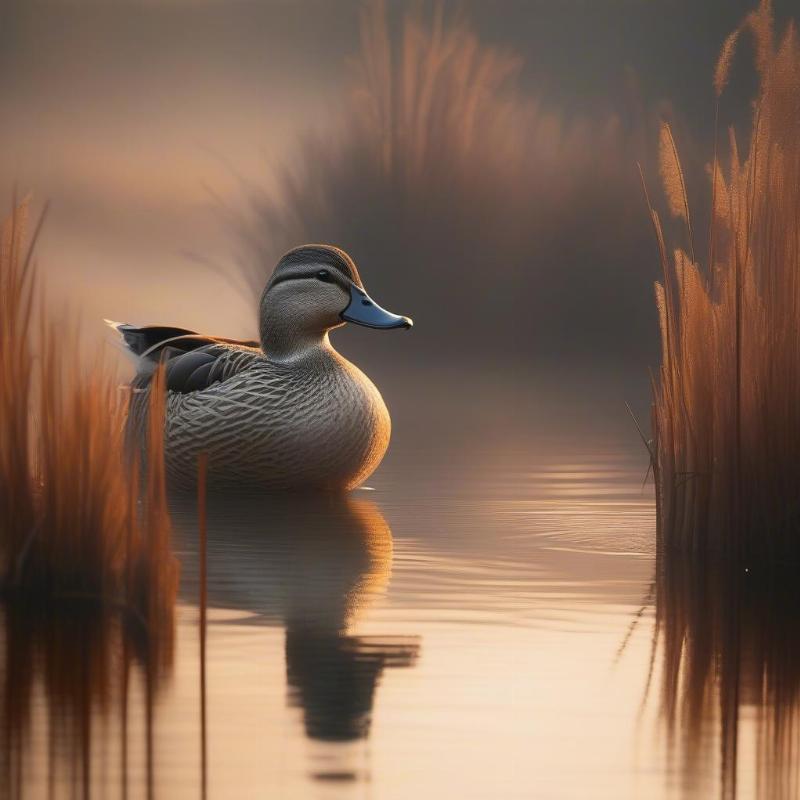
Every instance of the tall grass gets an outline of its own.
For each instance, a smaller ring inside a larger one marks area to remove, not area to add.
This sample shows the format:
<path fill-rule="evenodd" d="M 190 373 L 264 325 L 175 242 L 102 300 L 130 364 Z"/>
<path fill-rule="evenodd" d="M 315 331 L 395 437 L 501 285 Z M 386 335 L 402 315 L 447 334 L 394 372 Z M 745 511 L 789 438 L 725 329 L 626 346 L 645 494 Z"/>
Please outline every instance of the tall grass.
<path fill-rule="evenodd" d="M 152 392 L 146 485 L 140 493 L 137 466 L 129 464 L 124 457 L 124 427 L 128 398 L 118 388 L 111 369 L 99 358 L 87 366 L 79 359 L 75 328 L 49 316 L 43 305 L 39 328 L 34 323 L 36 269 L 33 260 L 34 238 L 26 240 L 27 205 L 17 206 L 3 226 L 0 253 L 0 556 L 0 585 L 9 598 L 63 602 L 70 598 L 116 605 L 137 616 L 145 625 L 171 608 L 177 591 L 177 563 L 170 549 L 170 527 L 165 494 L 162 458 L 163 391 Z"/>
<path fill-rule="evenodd" d="M 662 363 L 654 384 L 653 451 L 657 488 L 660 544 L 694 552 L 712 550 L 746 558 L 795 558 L 800 556 L 800 334 L 800 42 L 793 23 L 775 43 L 771 5 L 765 0 L 725 42 L 714 78 L 718 112 L 739 39 L 751 33 L 760 83 L 748 141 L 743 145 L 732 127 L 709 167 L 712 213 L 707 248 L 701 253 L 696 246 L 682 172 L 671 131 L 665 124 L 661 136 L 661 164 L 670 212 L 686 224 L 685 244 L 669 253 L 658 213 L 651 207 L 664 276 L 656 287 L 662 342 Z"/>
<path fill-rule="evenodd" d="M 178 570 L 170 545 L 170 525 L 164 486 L 162 439 L 164 391 L 151 393 L 145 485 L 140 487 L 140 467 L 124 455 L 124 430 L 129 396 L 120 392 L 111 369 L 99 358 L 87 365 L 79 356 L 76 328 L 50 315 L 44 303 L 38 301 L 33 250 L 42 219 L 27 238 L 28 205 L 15 205 L 0 234 L 0 590 L 4 604 L 2 727 L 3 786 L 9 796 L 20 796 L 25 779 L 25 755 L 40 695 L 44 697 L 48 724 L 48 782 L 55 786 L 61 756 L 66 756 L 68 775 L 79 777 L 87 797 L 92 776 L 93 718 L 116 701 L 122 710 L 122 787 L 127 785 L 127 708 L 130 673 L 136 664 L 144 673 L 147 779 L 152 784 L 152 711 L 154 692 L 171 664 Z"/>
<path fill-rule="evenodd" d="M 364 3 L 359 51 L 351 60 L 348 84 L 336 112 L 320 108 L 321 128 L 301 138 L 293 159 L 280 170 L 271 189 L 248 187 L 249 212 L 239 222 L 250 248 L 243 257 L 247 279 L 258 293 L 267 273 L 284 249 L 306 240 L 331 241 L 349 250 L 364 267 L 367 284 L 416 316 L 430 348 L 466 349 L 461 335 L 468 321 L 479 326 L 467 348 L 507 352 L 530 348 L 537 333 L 543 346 L 575 345 L 592 350 L 586 342 L 613 335 L 620 350 L 638 344 L 617 325 L 618 312 L 598 301 L 626 294 L 631 283 L 641 282 L 642 292 L 650 281 L 637 266 L 648 233 L 636 234 L 642 216 L 633 153 L 641 153 L 645 139 L 641 117 L 626 125 L 623 113 L 570 114 L 548 102 L 523 82 L 523 59 L 513 51 L 481 40 L 464 17 L 445 13 L 443 4 L 419 4 L 415 10 L 400 10 L 396 26 L 383 1 Z M 642 313 L 634 303 L 630 313 Z"/>

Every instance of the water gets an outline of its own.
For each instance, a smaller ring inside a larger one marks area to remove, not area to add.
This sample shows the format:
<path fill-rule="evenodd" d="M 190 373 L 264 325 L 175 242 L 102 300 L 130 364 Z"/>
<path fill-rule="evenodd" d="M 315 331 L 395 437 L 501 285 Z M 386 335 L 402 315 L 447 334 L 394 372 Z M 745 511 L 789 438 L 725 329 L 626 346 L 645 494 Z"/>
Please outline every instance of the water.
<path fill-rule="evenodd" d="M 184 572 L 173 643 L 154 653 L 126 637 L 112 615 L 81 617 L 71 610 L 47 627 L 7 617 L 4 686 L 4 795 L 9 797 L 328 798 L 490 797 L 633 798 L 791 796 L 795 789 L 795 649 L 790 648 L 792 619 L 792 592 L 752 606 L 775 622 L 765 625 L 728 614 L 743 587 L 721 580 L 716 605 L 703 592 L 708 576 L 655 566 L 653 488 L 642 486 L 648 459 L 623 403 L 647 407 L 640 376 L 546 374 L 487 379 L 475 388 L 456 371 L 415 376 L 416 393 L 388 381 L 395 425 L 392 453 L 366 489 L 338 502 L 210 501 L 208 539 L 208 625 L 205 668 L 206 724 L 201 719 L 197 520 L 191 502 L 175 503 L 176 543 Z"/>

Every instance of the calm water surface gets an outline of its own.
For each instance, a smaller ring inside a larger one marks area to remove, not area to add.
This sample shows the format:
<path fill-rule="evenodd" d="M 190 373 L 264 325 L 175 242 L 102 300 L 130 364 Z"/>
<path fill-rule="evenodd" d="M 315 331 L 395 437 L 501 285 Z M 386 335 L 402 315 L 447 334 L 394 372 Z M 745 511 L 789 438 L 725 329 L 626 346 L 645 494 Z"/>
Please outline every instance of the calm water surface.
<path fill-rule="evenodd" d="M 367 489 L 341 501 L 209 500 L 208 615 L 205 673 L 206 725 L 201 724 L 197 521 L 191 502 L 176 502 L 176 541 L 184 575 L 173 644 L 141 656 L 112 623 L 68 618 L 31 643 L 13 618 L 6 625 L 4 788 L 8 797 L 202 797 L 225 798 L 356 798 L 471 797 L 614 798 L 794 796 L 797 748 L 794 721 L 796 651 L 786 645 L 788 627 L 760 633 L 761 650 L 746 647 L 744 623 L 710 609 L 705 580 L 680 570 L 656 581 L 653 488 L 642 486 L 648 459 L 623 403 L 647 408 L 639 376 L 570 377 L 556 372 L 471 384 L 462 373 L 415 375 L 415 396 L 400 384 L 384 387 L 396 422 L 391 453 Z M 763 668 L 747 670 L 742 663 L 762 664 L 770 636 L 782 642 L 771 657 L 776 677 L 765 687 Z"/>

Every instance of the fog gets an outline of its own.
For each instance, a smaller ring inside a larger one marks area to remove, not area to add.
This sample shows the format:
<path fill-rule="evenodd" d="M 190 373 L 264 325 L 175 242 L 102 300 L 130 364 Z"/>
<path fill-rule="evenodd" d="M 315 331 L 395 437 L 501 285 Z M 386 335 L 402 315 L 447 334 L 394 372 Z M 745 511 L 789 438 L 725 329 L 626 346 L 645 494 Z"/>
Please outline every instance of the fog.
<path fill-rule="evenodd" d="M 332 241 L 354 254 L 370 292 L 384 307 L 416 317 L 413 340 L 347 331 L 344 346 L 366 357 L 424 359 L 479 357 L 574 363 L 616 362 L 643 368 L 656 361 L 657 339 L 651 284 L 657 276 L 656 249 L 642 198 L 637 161 L 658 195 L 653 160 L 660 118 L 672 121 L 698 219 L 702 220 L 714 109 L 711 76 L 721 41 L 751 7 L 750 2 L 470 2 L 434 4 L 389 3 L 387 8 L 356 2 L 176 2 L 4 3 L 0 24 L 0 174 L 10 196 L 12 184 L 51 208 L 39 256 L 49 297 L 81 313 L 88 334 L 102 337 L 101 318 L 172 323 L 223 335 L 250 336 L 255 332 L 254 295 L 281 251 L 305 240 Z M 746 121 L 753 85 L 747 52 L 741 54 L 721 109 L 723 123 Z M 776 3 L 776 17 L 785 17 L 790 3 Z"/>

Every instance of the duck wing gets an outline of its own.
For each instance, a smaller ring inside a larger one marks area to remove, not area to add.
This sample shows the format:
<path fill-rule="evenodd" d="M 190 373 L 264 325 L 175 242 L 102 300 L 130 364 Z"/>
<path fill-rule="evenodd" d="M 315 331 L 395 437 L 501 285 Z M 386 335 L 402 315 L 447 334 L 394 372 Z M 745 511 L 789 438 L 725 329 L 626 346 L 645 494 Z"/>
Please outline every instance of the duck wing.
<path fill-rule="evenodd" d="M 196 347 L 188 351 L 174 350 L 171 345 L 163 350 L 163 357 L 167 390 L 183 394 L 201 390 L 237 375 L 258 361 L 263 360 L 264 354 L 260 349 L 226 342 L 214 342 Z"/>
<path fill-rule="evenodd" d="M 260 348 L 259 342 L 251 340 L 240 340 L 204 335 L 191 330 L 173 326 L 150 325 L 140 326 L 105 319 L 106 324 L 119 334 L 127 350 L 135 356 L 158 362 L 162 359 L 162 350 L 168 346 L 172 349 L 187 352 L 211 344 L 224 343 L 235 347 Z"/>
<path fill-rule="evenodd" d="M 161 363 L 165 364 L 167 390 L 184 393 L 201 390 L 234 376 L 264 356 L 257 341 L 239 340 L 203 335 L 190 330 L 171 326 L 139 326 L 105 320 L 120 335 L 127 350 L 136 357 L 140 371 L 133 384 L 140 388 L 147 384 L 155 366 Z"/>

